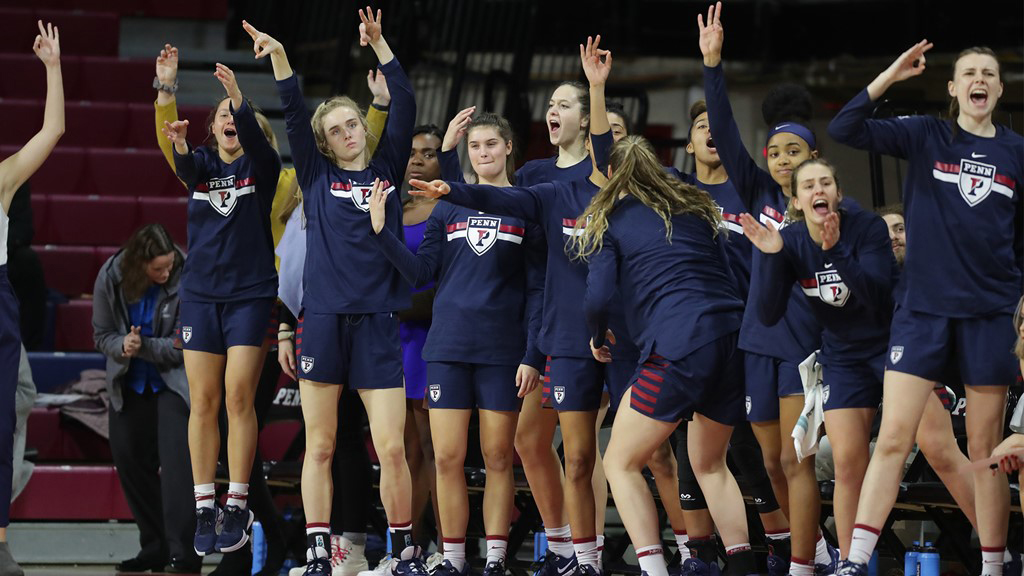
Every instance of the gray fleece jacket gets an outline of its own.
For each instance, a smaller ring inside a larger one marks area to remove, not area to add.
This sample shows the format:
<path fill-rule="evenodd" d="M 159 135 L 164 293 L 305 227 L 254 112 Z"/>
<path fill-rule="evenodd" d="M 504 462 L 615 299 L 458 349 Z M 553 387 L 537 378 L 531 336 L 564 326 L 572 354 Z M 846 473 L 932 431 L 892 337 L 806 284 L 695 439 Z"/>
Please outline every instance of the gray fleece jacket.
<path fill-rule="evenodd" d="M 127 304 L 121 286 L 122 278 L 121 267 L 123 250 L 110 257 L 102 267 L 95 281 L 92 324 L 96 349 L 106 356 L 106 379 L 112 408 L 119 412 L 123 407 L 122 384 L 129 367 L 130 358 L 123 357 L 122 339 L 130 332 L 131 322 Z M 175 332 L 179 314 L 178 290 L 182 266 L 175 266 L 170 278 L 161 288 L 154 313 L 152 337 L 142 337 L 142 346 L 136 357 L 155 365 L 168 389 L 179 395 L 188 403 L 189 395 L 182 351 L 174 347 Z"/>

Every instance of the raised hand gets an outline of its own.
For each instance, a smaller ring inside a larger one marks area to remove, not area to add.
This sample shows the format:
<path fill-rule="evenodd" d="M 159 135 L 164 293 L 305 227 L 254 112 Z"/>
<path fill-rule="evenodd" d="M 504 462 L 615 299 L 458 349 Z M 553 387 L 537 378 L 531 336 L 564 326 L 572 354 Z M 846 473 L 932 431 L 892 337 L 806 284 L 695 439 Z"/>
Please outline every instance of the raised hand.
<path fill-rule="evenodd" d="M 443 139 L 441 150 L 444 152 L 455 149 L 465 136 L 468 125 L 471 121 L 476 109 L 476 106 L 470 106 L 456 114 L 449 124 Z"/>
<path fill-rule="evenodd" d="M 243 28 L 250 36 L 255 44 L 253 46 L 256 60 L 277 53 L 283 53 L 283 47 L 281 43 L 269 35 L 259 31 L 246 21 L 242 21 Z"/>
<path fill-rule="evenodd" d="M 375 179 L 372 188 L 371 195 L 369 201 L 369 210 L 371 218 L 371 223 L 375 234 L 379 234 L 384 226 L 386 221 L 386 202 L 388 194 L 384 185 L 379 179 Z"/>
<path fill-rule="evenodd" d="M 436 199 L 448 194 L 451 189 L 449 185 L 442 180 L 435 180 L 428 182 L 412 178 L 409 182 L 412 187 L 409 191 L 410 195 L 423 197 L 432 199 Z"/>
<path fill-rule="evenodd" d="M 156 76 L 159 82 L 166 86 L 173 86 L 177 79 L 178 63 L 179 56 L 177 48 L 169 44 L 165 44 L 156 61 Z"/>
<path fill-rule="evenodd" d="M 180 154 L 184 154 L 187 149 L 186 138 L 187 128 L 190 122 L 187 120 L 179 120 L 172 123 L 165 121 L 164 125 L 161 129 L 162 133 L 172 142 Z"/>
<path fill-rule="evenodd" d="M 214 75 L 222 84 L 236 111 L 242 106 L 242 94 L 238 86 L 234 72 L 228 67 L 217 62 Z"/>
<path fill-rule="evenodd" d="M 596 39 L 588 36 L 586 46 L 580 44 L 580 55 L 583 68 L 586 76 L 591 86 L 601 86 L 605 85 L 609 76 L 612 65 L 612 53 L 608 50 L 599 49 L 599 44 L 601 40 L 601 36 L 597 34 Z"/>
<path fill-rule="evenodd" d="M 33 44 L 33 50 L 39 59 L 48 67 L 59 66 L 60 60 L 59 29 L 48 22 L 45 28 L 41 19 L 37 23 L 39 30 L 39 34 L 37 35 Z"/>
<path fill-rule="evenodd" d="M 833 212 L 826 216 L 821 233 L 822 245 L 822 250 L 828 250 L 835 246 L 838 242 L 840 237 L 840 221 L 838 213 Z"/>
<path fill-rule="evenodd" d="M 592 338 L 589 343 L 593 357 L 598 361 L 604 363 L 608 363 L 612 362 L 612 356 L 608 344 L 614 345 L 616 342 L 615 336 L 609 328 L 606 332 L 606 344 L 599 348 L 595 348 Z"/>
<path fill-rule="evenodd" d="M 370 91 L 373 96 L 373 103 L 384 108 L 390 104 L 391 98 L 384 74 L 381 70 L 369 70 L 367 78 L 367 84 Z"/>
<path fill-rule="evenodd" d="M 537 369 L 525 364 L 520 364 L 517 370 L 515 383 L 519 390 L 517 394 L 517 398 L 524 398 L 538 386 L 540 381 L 540 374 Z"/>
<path fill-rule="evenodd" d="M 705 25 L 702 15 L 698 14 L 699 44 L 706 66 L 717 66 L 721 59 L 721 53 L 724 40 L 724 29 L 721 23 L 722 2 L 718 1 L 714 6 L 709 6 L 707 16 L 707 24 Z"/>
<path fill-rule="evenodd" d="M 782 249 L 784 244 L 779 230 L 771 226 L 767 227 L 761 224 L 753 218 L 750 214 L 745 213 L 740 215 L 740 223 L 742 224 L 745 236 L 763 253 L 768 254 L 779 253 Z"/>
<path fill-rule="evenodd" d="M 359 9 L 359 15 L 361 22 L 359 26 L 360 40 L 360 45 L 365 47 L 375 42 L 381 38 L 382 31 L 381 22 L 381 11 L 378 9 L 375 19 L 371 8 L 368 5 L 365 10 Z"/>
<path fill-rule="evenodd" d="M 926 60 L 925 53 L 933 47 L 933 44 L 924 39 L 914 45 L 899 56 L 887 69 L 883 74 L 887 75 L 891 83 L 899 82 L 922 74 L 925 69 Z"/>

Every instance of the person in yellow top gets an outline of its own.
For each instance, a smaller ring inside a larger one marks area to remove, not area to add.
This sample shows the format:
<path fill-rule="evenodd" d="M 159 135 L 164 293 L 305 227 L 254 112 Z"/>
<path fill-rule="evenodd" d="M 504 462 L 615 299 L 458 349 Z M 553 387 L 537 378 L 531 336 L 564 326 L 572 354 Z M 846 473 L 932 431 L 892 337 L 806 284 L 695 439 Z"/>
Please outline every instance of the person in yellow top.
<path fill-rule="evenodd" d="M 158 90 L 155 104 L 155 125 L 158 144 L 172 171 L 174 167 L 172 144 L 160 131 L 166 122 L 173 123 L 179 119 L 174 93 L 177 89 L 178 49 L 167 43 L 156 60 L 156 78 L 153 86 Z M 262 521 L 267 540 L 268 552 L 264 568 L 259 574 L 278 574 L 286 553 L 284 536 L 272 498 L 261 474 L 254 474 L 250 481 L 250 504 Z M 290 216 L 301 202 L 301 192 L 298 187 L 294 168 L 282 168 L 272 204 L 271 229 L 275 249 L 280 242 Z M 368 130 L 367 147 L 372 155 L 379 141 L 387 120 L 390 97 L 383 73 L 370 71 L 367 77 L 368 86 L 374 98 L 370 109 L 367 113 Z M 276 352 L 270 352 L 264 364 L 254 401 L 259 425 L 261 424 L 273 400 L 281 371 Z M 226 554 L 214 574 L 233 574 L 249 570 L 243 549 L 240 554 Z M 256 117 L 269 143 L 277 150 L 277 139 L 267 118 L 257 111 Z M 253 471 L 262 470 L 257 452 Z M 212 112 L 206 123 L 207 132 L 214 119 Z M 280 271 L 280 257 L 275 254 L 275 265 Z"/>
<path fill-rule="evenodd" d="M 156 62 L 156 85 L 158 92 L 155 104 L 155 122 L 157 142 L 170 167 L 174 169 L 172 143 L 162 135 L 161 130 L 165 121 L 173 123 L 178 120 L 175 93 L 177 89 L 178 48 L 166 44 Z M 281 240 L 288 217 L 299 204 L 301 193 L 298 188 L 294 167 L 282 168 L 272 206 L 271 228 L 275 248 Z M 373 96 L 373 100 L 366 114 L 368 129 L 367 149 L 372 156 L 383 132 L 387 118 L 390 98 L 384 76 L 380 71 L 371 70 L 367 76 L 367 84 Z M 277 150 L 277 140 L 268 120 L 262 113 L 257 112 L 256 116 L 269 142 Z M 275 255 L 275 264 L 280 270 L 280 257 Z"/>

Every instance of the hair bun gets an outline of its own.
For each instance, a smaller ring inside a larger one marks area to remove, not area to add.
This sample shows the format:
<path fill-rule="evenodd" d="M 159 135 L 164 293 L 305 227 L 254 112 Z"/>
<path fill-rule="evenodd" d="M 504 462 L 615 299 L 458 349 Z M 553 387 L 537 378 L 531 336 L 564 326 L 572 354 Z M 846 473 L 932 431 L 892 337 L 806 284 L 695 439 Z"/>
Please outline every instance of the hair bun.
<path fill-rule="evenodd" d="M 810 94 L 806 87 L 796 84 L 780 84 L 772 88 L 762 102 L 762 115 L 767 125 L 774 125 L 784 121 L 794 121 L 806 123 L 812 119 L 813 113 L 813 107 Z"/>

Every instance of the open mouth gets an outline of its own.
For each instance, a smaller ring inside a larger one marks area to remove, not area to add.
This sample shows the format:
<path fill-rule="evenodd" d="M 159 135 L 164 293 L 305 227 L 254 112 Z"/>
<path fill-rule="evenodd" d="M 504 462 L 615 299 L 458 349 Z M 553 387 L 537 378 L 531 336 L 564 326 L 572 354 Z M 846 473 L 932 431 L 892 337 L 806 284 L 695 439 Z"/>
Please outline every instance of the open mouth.
<path fill-rule="evenodd" d="M 548 124 L 549 129 L 549 133 L 553 136 L 557 134 L 560 129 L 560 122 L 556 119 L 549 119 Z"/>
<path fill-rule="evenodd" d="M 714 140 L 712 137 L 709 137 L 706 142 L 706 145 L 709 151 L 713 153 L 716 152 L 716 148 Z"/>
<path fill-rule="evenodd" d="M 225 129 L 224 132 L 224 136 L 228 138 L 234 138 L 238 135 L 237 134 L 236 130 L 232 129 Z"/>
<path fill-rule="evenodd" d="M 812 205 L 812 209 L 819 215 L 823 216 L 827 216 L 830 212 L 829 206 L 827 200 L 820 198 L 822 199 L 815 200 Z"/>
<path fill-rule="evenodd" d="M 986 90 L 980 89 L 974 89 L 970 94 L 970 100 L 976 105 L 980 106 L 984 106 L 987 102 L 988 95 Z"/>

